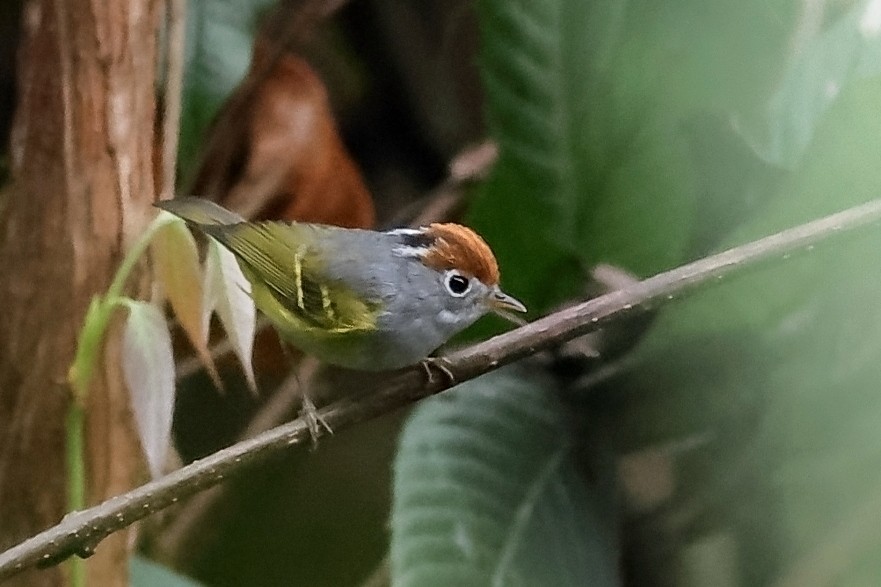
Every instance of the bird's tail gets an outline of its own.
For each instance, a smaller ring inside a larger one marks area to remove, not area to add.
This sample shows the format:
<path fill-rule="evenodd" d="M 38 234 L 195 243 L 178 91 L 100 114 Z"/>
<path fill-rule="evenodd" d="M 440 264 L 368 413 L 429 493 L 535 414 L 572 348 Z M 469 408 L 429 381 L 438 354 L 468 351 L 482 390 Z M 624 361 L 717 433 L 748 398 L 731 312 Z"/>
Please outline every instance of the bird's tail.
<path fill-rule="evenodd" d="M 189 224 L 200 226 L 223 225 L 237 224 L 246 221 L 241 216 L 222 207 L 215 203 L 205 199 L 191 196 L 184 196 L 169 200 L 165 200 L 155 203 L 157 207 L 167 211 L 183 219 Z"/>

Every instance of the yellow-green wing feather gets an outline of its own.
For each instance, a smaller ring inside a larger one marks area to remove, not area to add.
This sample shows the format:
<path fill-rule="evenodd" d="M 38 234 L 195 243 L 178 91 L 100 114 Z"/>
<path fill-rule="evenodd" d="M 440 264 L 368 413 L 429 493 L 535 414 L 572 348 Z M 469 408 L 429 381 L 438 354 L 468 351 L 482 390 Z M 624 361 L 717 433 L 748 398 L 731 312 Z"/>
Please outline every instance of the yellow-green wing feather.
<path fill-rule="evenodd" d="M 322 272 L 322 262 L 312 246 L 315 230 L 326 230 L 274 222 L 200 226 L 202 230 L 219 241 L 238 257 L 245 273 L 252 285 L 252 293 L 256 305 L 278 326 L 293 333 L 306 330 L 315 333 L 337 334 L 372 330 L 376 327 L 377 305 L 368 300 L 364 300 L 344 284 L 330 279 Z"/>
<path fill-rule="evenodd" d="M 191 225 L 199 229 L 207 225 L 227 225 L 245 222 L 244 218 L 237 214 L 222 207 L 215 203 L 205 199 L 191 196 L 184 196 L 169 200 L 160 201 L 155 203 L 156 207 L 163 209 L 181 218 Z"/>
<path fill-rule="evenodd" d="M 331 335 L 375 329 L 378 305 L 360 297 L 344 284 L 327 278 L 322 272 L 323 264 L 312 246 L 316 231 L 334 229 L 273 222 L 248 223 L 240 216 L 204 199 L 192 197 L 181 197 L 156 203 L 158 206 L 182 218 L 197 229 L 215 238 L 236 255 L 244 272 L 252 285 L 252 293 L 256 306 L 272 320 L 277 327 L 294 335 L 305 332 Z"/>

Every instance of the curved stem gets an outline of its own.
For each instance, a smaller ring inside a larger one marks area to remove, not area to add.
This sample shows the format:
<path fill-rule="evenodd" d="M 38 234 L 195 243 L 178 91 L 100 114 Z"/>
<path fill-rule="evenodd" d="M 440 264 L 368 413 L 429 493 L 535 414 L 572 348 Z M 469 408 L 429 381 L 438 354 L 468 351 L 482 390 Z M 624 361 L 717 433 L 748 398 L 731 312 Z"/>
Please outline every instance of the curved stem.
<path fill-rule="evenodd" d="M 68 411 L 66 423 L 66 454 L 67 476 L 67 508 L 69 512 L 82 511 L 86 505 L 86 480 L 84 450 L 84 432 L 85 416 L 84 407 L 77 401 L 72 402 Z M 85 566 L 83 558 L 75 557 L 71 562 L 71 587 L 84 587 L 86 583 L 85 578 Z"/>
<path fill-rule="evenodd" d="M 124 286 L 136 264 L 141 258 L 157 230 L 172 220 L 171 216 L 159 215 L 140 236 L 132 248 L 128 250 L 105 295 L 94 297 L 84 317 L 84 323 L 78 339 L 76 353 L 68 374 L 68 379 L 72 392 L 73 398 L 68 409 L 66 424 L 67 508 L 69 512 L 76 512 L 86 508 L 87 479 L 85 469 L 85 405 L 92 376 L 99 361 L 106 331 L 115 308 L 130 300 L 121 296 Z M 82 559 L 76 558 L 71 563 L 71 583 L 73 587 L 84 587 L 86 583 L 85 565 Z"/>
<path fill-rule="evenodd" d="M 170 222 L 180 221 L 173 216 L 163 212 L 156 217 L 127 252 L 108 289 L 105 298 L 109 303 L 122 295 L 123 289 L 128 278 L 158 230 Z"/>

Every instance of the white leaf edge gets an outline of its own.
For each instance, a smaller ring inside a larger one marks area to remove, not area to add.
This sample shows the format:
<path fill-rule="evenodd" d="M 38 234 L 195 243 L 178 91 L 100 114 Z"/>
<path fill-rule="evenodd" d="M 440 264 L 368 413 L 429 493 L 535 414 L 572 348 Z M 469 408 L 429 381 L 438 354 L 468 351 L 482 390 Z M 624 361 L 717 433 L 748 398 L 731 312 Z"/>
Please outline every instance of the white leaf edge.
<path fill-rule="evenodd" d="M 171 431 L 175 398 L 175 368 L 170 331 L 163 310 L 149 303 L 127 300 L 128 317 L 123 330 L 122 351 L 122 368 L 124 381 L 129 391 L 131 406 L 142 447 L 152 478 L 160 477 L 171 442 Z"/>
<path fill-rule="evenodd" d="M 253 346 L 256 329 L 256 310 L 251 294 L 251 285 L 242 272 L 234 255 L 214 239 L 209 238 L 205 264 L 203 293 L 204 297 L 202 328 L 207 338 L 212 313 L 216 313 L 231 342 L 234 352 L 239 360 L 250 387 L 256 390 L 256 385 L 252 362 Z"/>

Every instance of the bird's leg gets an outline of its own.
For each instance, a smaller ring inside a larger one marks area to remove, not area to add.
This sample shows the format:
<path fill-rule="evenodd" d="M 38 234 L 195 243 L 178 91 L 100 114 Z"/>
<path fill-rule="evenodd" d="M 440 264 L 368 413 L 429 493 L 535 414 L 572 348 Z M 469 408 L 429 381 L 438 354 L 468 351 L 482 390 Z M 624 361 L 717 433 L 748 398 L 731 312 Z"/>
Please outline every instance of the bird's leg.
<path fill-rule="evenodd" d="M 454 385 L 456 383 L 456 379 L 449 367 L 452 366 L 451 362 L 446 357 L 427 357 L 420 362 L 420 364 L 424 370 L 429 384 L 434 383 L 434 375 L 431 369 L 435 369 L 444 375 L 447 379 L 450 385 Z"/>
<path fill-rule="evenodd" d="M 333 430 L 325 420 L 319 415 L 316 407 L 305 390 L 301 392 L 302 400 L 302 408 L 300 414 L 305 419 L 312 439 L 313 445 L 317 445 L 317 442 L 320 435 L 320 428 L 323 427 L 328 433 L 333 434 Z"/>
<path fill-rule="evenodd" d="M 301 382 L 297 368 L 295 368 L 292 373 L 294 379 L 302 401 L 300 415 L 306 420 L 313 446 L 317 446 L 322 426 L 328 433 L 333 434 L 333 430 L 325 420 L 318 414 L 318 410 L 309 396 L 308 390 Z M 283 352 L 288 358 L 293 359 L 292 355 L 286 341 L 279 335 L 279 343 Z M 306 360 L 310 360 L 307 356 Z M 314 372 L 314 368 L 310 372 Z"/>

